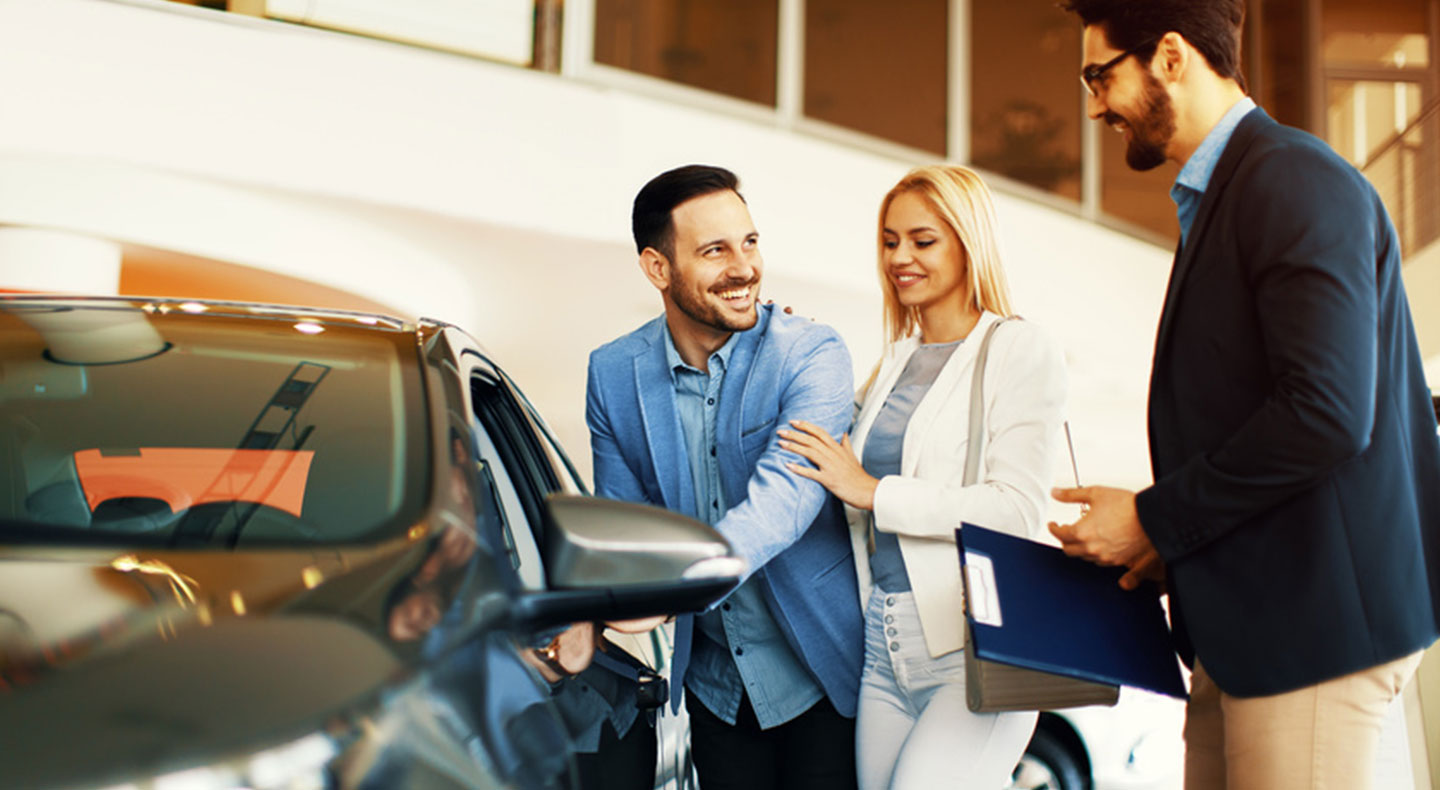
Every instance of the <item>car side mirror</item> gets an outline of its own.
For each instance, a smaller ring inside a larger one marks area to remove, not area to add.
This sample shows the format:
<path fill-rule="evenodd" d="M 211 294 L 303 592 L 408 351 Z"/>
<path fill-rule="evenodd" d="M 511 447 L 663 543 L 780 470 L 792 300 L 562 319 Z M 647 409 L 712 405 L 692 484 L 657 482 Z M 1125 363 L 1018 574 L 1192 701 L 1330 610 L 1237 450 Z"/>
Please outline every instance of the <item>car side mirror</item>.
<path fill-rule="evenodd" d="M 543 552 L 550 590 L 521 597 L 516 614 L 536 627 L 585 620 L 616 620 L 701 612 L 736 588 L 747 569 L 745 561 L 734 554 L 727 541 L 710 526 L 661 508 L 584 496 L 553 494 L 546 499 Z"/>

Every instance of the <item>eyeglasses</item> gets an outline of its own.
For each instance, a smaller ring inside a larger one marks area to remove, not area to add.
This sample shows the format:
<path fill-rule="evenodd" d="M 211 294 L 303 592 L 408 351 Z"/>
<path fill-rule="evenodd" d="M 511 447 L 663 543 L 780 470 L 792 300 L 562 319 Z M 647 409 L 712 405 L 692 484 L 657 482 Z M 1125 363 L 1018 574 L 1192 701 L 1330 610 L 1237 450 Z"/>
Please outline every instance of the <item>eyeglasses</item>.
<path fill-rule="evenodd" d="M 1080 80 L 1091 97 L 1099 98 L 1099 93 L 1096 86 L 1106 73 L 1112 69 L 1125 59 L 1157 43 L 1159 39 L 1149 39 L 1143 43 L 1121 53 L 1103 64 L 1086 66 L 1080 73 Z"/>

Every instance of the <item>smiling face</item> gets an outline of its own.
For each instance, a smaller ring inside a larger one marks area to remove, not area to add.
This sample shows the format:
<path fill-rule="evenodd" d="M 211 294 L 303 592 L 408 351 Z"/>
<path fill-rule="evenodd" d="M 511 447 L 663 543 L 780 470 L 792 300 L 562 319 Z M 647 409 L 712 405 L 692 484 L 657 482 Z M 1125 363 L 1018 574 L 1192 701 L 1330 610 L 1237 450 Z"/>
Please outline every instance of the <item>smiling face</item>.
<path fill-rule="evenodd" d="M 934 210 L 918 191 L 910 190 L 897 195 L 886 210 L 882 234 L 884 272 L 901 305 L 924 312 L 938 306 L 963 312 L 970 303 L 966 252 L 957 234 Z"/>
<path fill-rule="evenodd" d="M 1125 58 L 1098 78 L 1093 86 L 1096 95 L 1087 96 L 1087 114 L 1093 119 L 1101 120 L 1126 137 L 1126 162 L 1133 169 L 1141 171 L 1153 169 L 1166 161 L 1176 129 L 1176 118 L 1169 94 L 1148 68 L 1143 67 L 1137 55 L 1132 55 Z M 1106 63 L 1121 53 L 1108 43 L 1102 29 L 1094 25 L 1084 28 L 1083 67 Z"/>
<path fill-rule="evenodd" d="M 757 321 L 756 305 L 764 262 L 758 248 L 758 235 L 744 201 L 734 191 L 722 191 L 694 198 L 679 205 L 672 212 L 674 227 L 674 260 L 657 262 L 665 267 L 663 282 L 656 282 L 664 294 L 672 332 L 686 332 L 721 337 L 751 328 Z"/>

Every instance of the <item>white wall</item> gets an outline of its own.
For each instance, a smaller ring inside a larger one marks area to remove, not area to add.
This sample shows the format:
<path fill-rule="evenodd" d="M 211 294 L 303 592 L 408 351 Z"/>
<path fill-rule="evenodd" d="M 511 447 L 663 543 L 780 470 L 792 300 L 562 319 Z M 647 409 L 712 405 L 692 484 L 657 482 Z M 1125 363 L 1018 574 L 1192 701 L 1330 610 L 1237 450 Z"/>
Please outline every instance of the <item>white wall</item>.
<path fill-rule="evenodd" d="M 52 227 L 265 268 L 350 290 L 407 312 L 453 319 L 480 336 L 528 389 L 583 467 L 587 466 L 582 410 L 585 352 L 658 311 L 658 300 L 634 269 L 627 219 L 633 193 L 649 176 L 677 164 L 698 161 L 727 165 L 741 174 L 767 257 L 767 294 L 842 330 L 862 377 L 879 351 L 878 306 L 874 284 L 874 214 L 880 196 L 911 164 L 741 119 L 561 77 L 451 55 L 159 2 L 90 0 L 0 1 L 0 224 Z M 1000 196 L 999 209 L 1012 279 L 1022 314 L 1049 327 L 1067 348 L 1073 380 L 1072 413 L 1083 475 L 1090 481 L 1140 485 L 1148 481 L 1142 412 L 1151 346 L 1170 253 L 1021 198 Z"/>

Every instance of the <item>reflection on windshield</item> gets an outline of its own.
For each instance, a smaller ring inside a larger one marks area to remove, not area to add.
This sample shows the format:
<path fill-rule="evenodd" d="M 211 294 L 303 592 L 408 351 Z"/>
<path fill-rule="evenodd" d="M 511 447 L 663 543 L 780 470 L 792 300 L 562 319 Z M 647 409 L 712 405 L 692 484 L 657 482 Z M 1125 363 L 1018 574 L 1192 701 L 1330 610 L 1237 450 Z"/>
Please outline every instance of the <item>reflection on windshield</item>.
<path fill-rule="evenodd" d="M 106 501 L 128 498 L 150 498 L 162 500 L 174 513 L 202 504 L 239 501 L 263 504 L 301 517 L 306 483 L 314 453 L 310 451 L 200 448 L 138 448 L 134 454 L 108 455 L 96 448 L 74 452 L 74 463 L 87 505 L 95 512 Z"/>
<path fill-rule="evenodd" d="M 125 545 L 192 547 L 355 542 L 399 534 L 417 514 L 425 492 L 425 437 L 414 334 L 352 321 L 296 321 L 283 315 L 167 312 L 111 304 L 42 309 L 16 302 L 0 304 L 0 527 L 15 539 L 110 541 Z"/>

